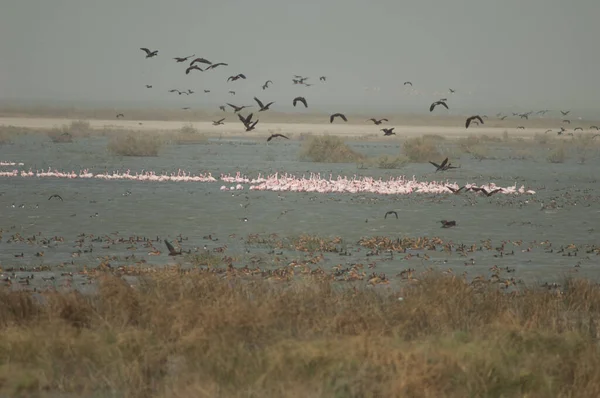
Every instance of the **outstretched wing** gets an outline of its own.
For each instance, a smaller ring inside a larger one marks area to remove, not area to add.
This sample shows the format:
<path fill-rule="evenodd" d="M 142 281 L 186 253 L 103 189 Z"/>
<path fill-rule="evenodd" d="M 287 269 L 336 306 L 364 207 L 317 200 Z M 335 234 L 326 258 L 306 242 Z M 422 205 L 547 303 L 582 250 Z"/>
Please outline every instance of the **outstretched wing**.
<path fill-rule="evenodd" d="M 165 239 L 164 241 L 168 249 L 171 254 L 176 253 L 175 248 L 173 247 L 171 243 L 170 243 Z"/>
<path fill-rule="evenodd" d="M 151 51 L 147 48 L 141 48 L 139 49 L 145 52 L 146 52 L 147 55 L 151 54 Z"/>
<path fill-rule="evenodd" d="M 264 106 L 262 102 L 256 97 L 254 97 L 254 100 L 257 102 L 261 109 L 265 107 Z"/>

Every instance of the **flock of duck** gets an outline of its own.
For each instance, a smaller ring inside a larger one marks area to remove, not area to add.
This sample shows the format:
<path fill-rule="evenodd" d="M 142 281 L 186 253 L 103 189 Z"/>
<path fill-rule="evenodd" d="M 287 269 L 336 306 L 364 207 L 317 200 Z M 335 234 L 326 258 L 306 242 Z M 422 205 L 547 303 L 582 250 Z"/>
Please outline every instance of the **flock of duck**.
<path fill-rule="evenodd" d="M 196 57 L 196 53 L 188 56 L 172 58 L 177 63 L 186 63 L 185 74 L 188 75 L 193 71 L 206 72 L 230 65 L 224 62 L 214 62 L 202 57 Z M 254 131 L 260 119 L 253 120 L 254 112 L 249 113 L 245 116 L 239 113 L 244 109 L 253 107 L 253 105 L 236 105 L 228 102 L 218 107 L 224 112 L 230 107 L 243 125 L 246 132 Z M 472 125 L 484 124 L 484 119 L 489 117 L 486 115 L 471 115 L 465 121 L 466 130 Z M 448 98 L 441 98 L 429 104 L 429 112 L 433 112 L 438 106 L 449 110 Z M 308 83 L 309 77 L 294 74 L 291 80 L 293 84 L 309 87 L 315 83 Z M 268 111 L 275 101 L 265 103 L 254 95 L 253 99 L 259 107 L 258 112 Z M 291 102 L 294 107 L 301 104 L 308 109 L 308 102 L 305 96 L 295 96 Z M 245 73 L 238 73 L 227 77 L 226 83 L 232 83 L 241 79 L 246 81 L 247 77 Z M 346 115 L 337 111 L 329 116 L 329 122 L 333 123 L 337 119 L 348 122 Z M 145 59 L 158 57 L 158 50 L 152 50 L 145 47 L 140 48 L 145 54 Z M 168 93 L 175 93 L 179 95 L 192 95 L 196 91 L 190 90 L 169 89 Z M 513 112 L 513 116 L 523 119 L 528 119 L 535 111 L 530 111 L 525 113 Z M 389 120 L 385 118 L 378 119 L 372 118 L 367 120 L 378 126 Z M 396 135 L 393 127 L 379 129 L 387 136 Z M 274 84 L 272 80 L 268 80 L 260 86 L 265 91 Z M 269 141 L 275 138 L 289 139 L 285 135 L 276 134 L 269 137 Z M 212 122 L 214 126 L 223 125 L 226 118 Z M 501 121 L 509 116 L 499 113 L 495 116 Z M 324 84 L 327 80 L 327 76 L 319 76 L 319 82 Z M 536 111 L 537 115 L 543 116 L 551 110 Z M 456 89 L 451 88 L 447 91 L 451 95 L 456 94 Z M 570 114 L 569 110 L 559 112 L 564 117 Z M 557 135 L 561 135 L 567 130 L 562 126 Z M 412 87 L 413 83 L 407 80 L 403 85 Z M 235 90 L 228 90 L 229 95 L 236 95 Z M 144 86 L 149 89 L 154 88 L 151 83 Z M 117 118 L 124 117 L 123 113 L 118 113 Z M 208 94 L 212 90 L 204 89 L 204 93 Z M 570 120 L 563 120 L 563 124 L 570 123 Z M 524 129 L 524 126 L 519 126 L 518 129 Z M 185 111 L 191 107 L 184 107 Z"/>

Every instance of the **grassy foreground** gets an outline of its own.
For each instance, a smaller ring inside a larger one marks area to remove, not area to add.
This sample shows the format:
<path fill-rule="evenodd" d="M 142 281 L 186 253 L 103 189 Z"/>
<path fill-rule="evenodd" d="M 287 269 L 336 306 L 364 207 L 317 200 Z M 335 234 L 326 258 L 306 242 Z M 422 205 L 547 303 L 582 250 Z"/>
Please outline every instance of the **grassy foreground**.
<path fill-rule="evenodd" d="M 148 274 L 134 288 L 116 276 L 100 277 L 98 295 L 51 292 L 35 297 L 29 292 L 11 292 L 0 287 L 0 392 L 10 396 L 247 397 L 549 397 L 557 396 L 600 397 L 600 361 L 597 324 L 600 314 L 600 287 L 585 280 L 567 280 L 560 291 L 537 288 L 508 293 L 490 282 L 466 283 L 462 278 L 428 273 L 408 282 L 402 290 L 391 290 L 384 286 L 337 289 L 332 282 L 311 275 L 290 283 L 223 274 L 167 269 Z"/>

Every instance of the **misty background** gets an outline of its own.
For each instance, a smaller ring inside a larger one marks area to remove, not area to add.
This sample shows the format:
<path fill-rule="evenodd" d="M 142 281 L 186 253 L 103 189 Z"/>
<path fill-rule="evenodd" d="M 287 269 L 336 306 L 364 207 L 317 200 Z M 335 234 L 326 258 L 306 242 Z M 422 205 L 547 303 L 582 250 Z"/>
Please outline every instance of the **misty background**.
<path fill-rule="evenodd" d="M 100 0 L 2 0 L 0 19 L 0 100 L 3 104 L 156 107 L 211 109 L 228 101 L 238 105 L 254 105 L 253 95 L 265 102 L 276 101 L 273 111 L 291 111 L 294 96 L 306 96 L 311 111 L 336 111 L 426 112 L 431 102 L 445 96 L 453 114 L 548 109 L 568 109 L 591 118 L 600 114 L 600 81 L 595 75 L 600 64 L 599 31 L 600 2 L 596 0 L 503 0 L 404 0 L 307 0 L 300 2 L 273 0 L 170 0 Z M 192 55 L 230 64 L 211 71 L 184 73 L 189 63 L 177 63 L 172 58 Z M 293 75 L 309 76 L 310 87 L 292 84 Z M 157 57 L 146 59 L 140 46 L 160 51 Z M 197 93 L 189 96 L 168 93 L 168 89 L 193 90 Z M 226 83 L 227 77 L 243 72 L 248 79 Z M 267 79 L 275 82 L 267 91 L 260 88 Z M 327 83 L 319 82 L 319 76 L 327 76 Z M 413 87 L 402 85 L 411 80 Z"/>

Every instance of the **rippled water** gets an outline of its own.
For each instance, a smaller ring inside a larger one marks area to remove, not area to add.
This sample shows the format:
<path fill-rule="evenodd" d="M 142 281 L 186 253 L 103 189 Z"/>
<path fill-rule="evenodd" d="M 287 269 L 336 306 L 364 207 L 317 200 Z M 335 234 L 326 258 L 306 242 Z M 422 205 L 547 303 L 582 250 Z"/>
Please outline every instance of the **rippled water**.
<path fill-rule="evenodd" d="M 463 273 L 488 275 L 490 266 L 515 267 L 514 277 L 528 281 L 537 280 L 555 281 L 570 273 L 597 278 L 600 263 L 595 253 L 586 253 L 586 247 L 599 243 L 600 232 L 597 172 L 600 162 L 597 155 L 580 165 L 573 156 L 563 164 L 549 164 L 543 149 L 530 160 L 510 160 L 508 150 L 500 147 L 490 149 L 494 159 L 478 161 L 466 155 L 452 162 L 463 167 L 440 174 L 430 164 L 411 164 L 399 170 L 360 169 L 354 164 L 324 164 L 297 161 L 301 143 L 297 141 L 264 142 L 247 139 L 213 139 L 206 145 L 167 146 L 157 158 L 116 157 L 106 152 L 106 141 L 102 138 L 83 139 L 71 144 L 52 144 L 40 137 L 21 138 L 17 143 L 0 147 L 0 160 L 26 163 L 20 169 L 53 168 L 76 171 L 87 168 L 94 173 L 117 170 L 175 172 L 180 168 L 193 173 L 210 172 L 214 175 L 239 172 L 253 176 L 279 171 L 298 174 L 313 172 L 336 175 L 385 177 L 403 175 L 429 181 L 444 178 L 459 184 L 496 182 L 500 186 L 521 185 L 538 192 L 533 196 L 496 195 L 489 198 L 473 194 L 385 196 L 370 194 L 330 194 L 247 191 L 220 192 L 221 183 L 177 183 L 19 178 L 0 178 L 0 228 L 4 230 L 0 247 L 0 262 L 3 268 L 74 262 L 63 269 L 76 269 L 83 265 L 96 266 L 103 255 L 125 256 L 133 254 L 154 264 L 175 263 L 175 259 L 167 256 L 162 238 L 175 239 L 180 233 L 189 239 L 183 242 L 183 248 L 228 246 L 227 254 L 237 258 L 236 266 L 245 265 L 244 258 L 254 253 L 267 253 L 270 248 L 245 245 L 248 234 L 276 234 L 287 237 L 305 233 L 326 236 L 341 236 L 352 256 L 327 255 L 324 267 L 350 263 L 377 263 L 373 271 L 394 275 L 406 268 L 424 269 L 431 266 Z M 357 251 L 357 239 L 368 236 L 408 237 L 437 236 L 457 244 L 480 244 L 480 240 L 491 239 L 494 248 L 504 241 L 523 241 L 522 245 L 507 244 L 507 252 L 514 250 L 515 256 L 495 257 L 496 250 L 472 252 L 466 257 L 435 252 L 428 261 L 386 255 L 365 257 L 368 250 Z M 164 253 L 153 258 L 140 244 L 135 251 L 123 244 L 102 250 L 103 243 L 94 243 L 93 252 L 72 258 L 78 234 L 107 235 L 118 231 L 118 236 L 138 235 L 162 239 L 155 246 Z M 398 153 L 401 144 L 393 140 L 385 143 L 352 141 L 351 146 L 369 156 Z M 15 232 L 27 238 L 39 233 L 44 237 L 62 236 L 66 241 L 46 248 L 26 243 L 6 243 Z M 576 256 L 559 253 L 558 248 L 573 243 L 581 247 Z M 457 228 L 440 229 L 440 219 L 457 220 Z M 399 219 L 382 217 L 388 209 L 398 211 Z M 553 253 L 538 244 L 545 241 L 552 243 Z M 64 202 L 47 198 L 56 193 L 64 197 Z M 303 256 L 297 252 L 284 252 L 291 259 Z M 209 234 L 220 239 L 213 242 L 202 238 Z M 45 256 L 36 258 L 35 253 L 42 251 Z M 465 265 L 473 257 L 475 265 Z"/>

